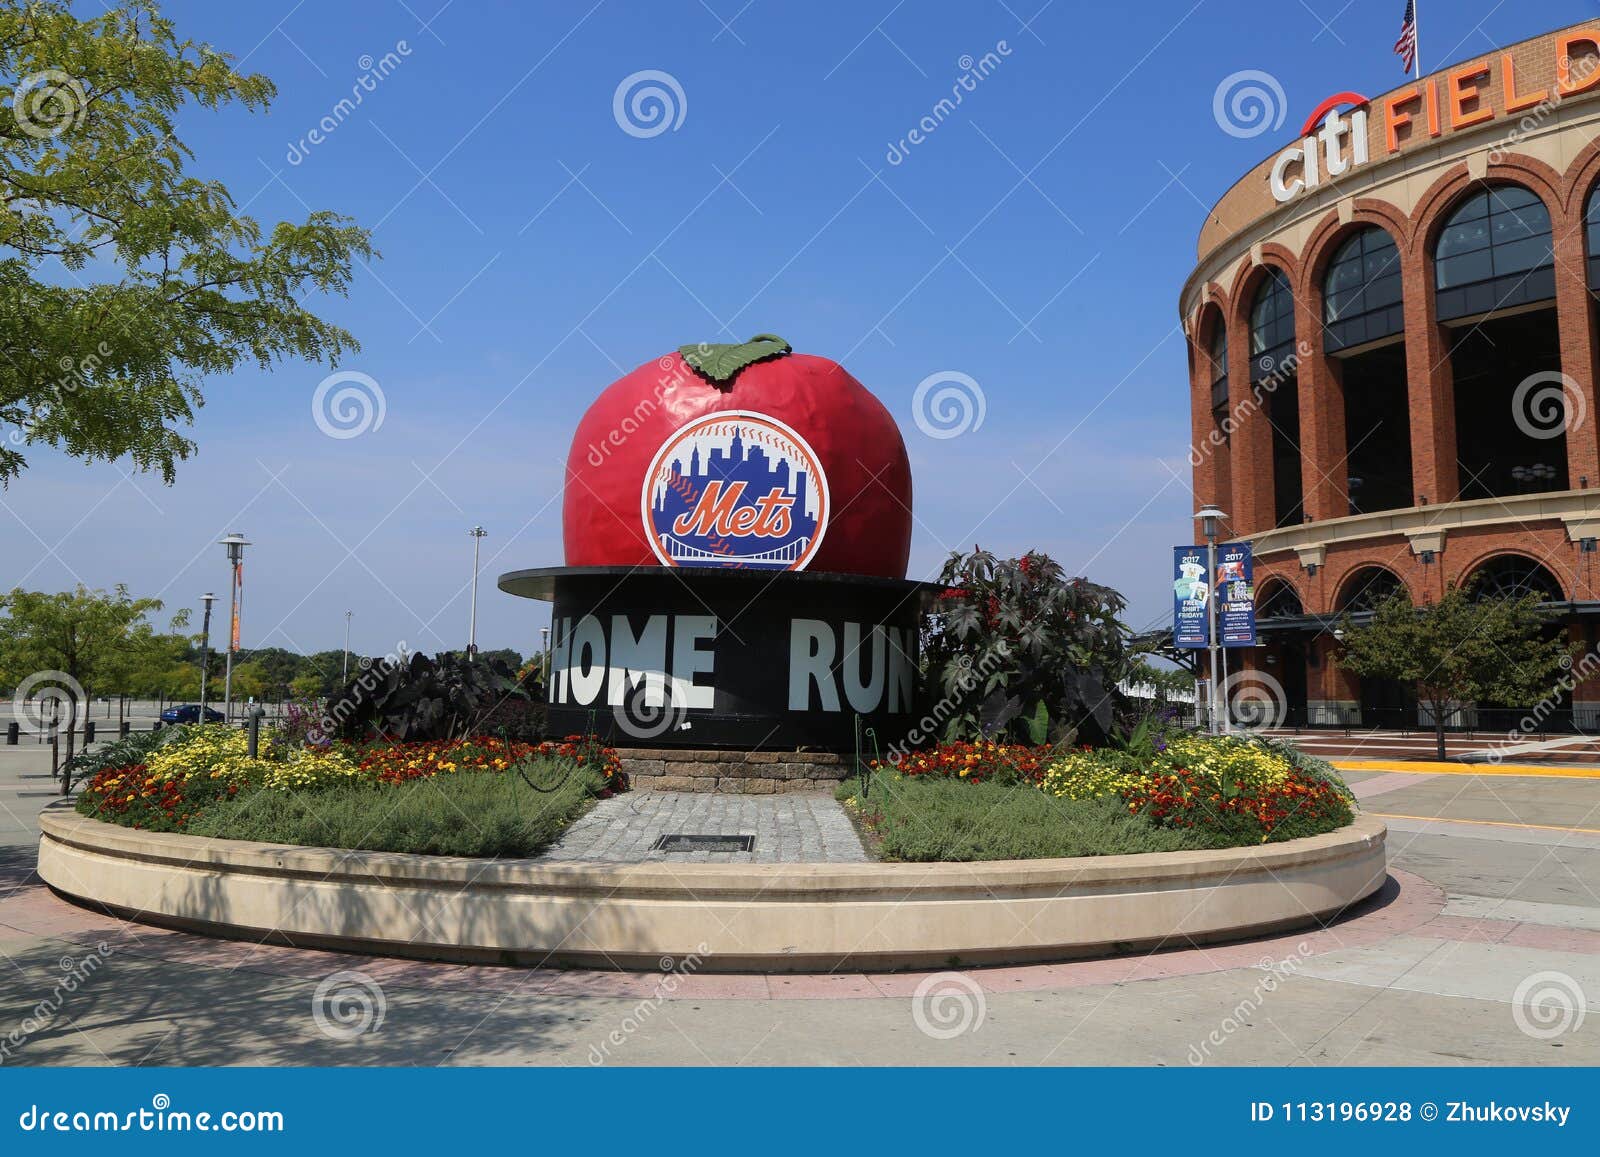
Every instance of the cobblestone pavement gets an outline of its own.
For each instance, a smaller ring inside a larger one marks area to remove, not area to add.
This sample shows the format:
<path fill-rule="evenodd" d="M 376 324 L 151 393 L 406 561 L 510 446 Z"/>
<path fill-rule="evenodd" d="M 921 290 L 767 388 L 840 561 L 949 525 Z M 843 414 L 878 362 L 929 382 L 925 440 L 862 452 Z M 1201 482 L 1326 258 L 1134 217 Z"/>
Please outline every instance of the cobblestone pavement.
<path fill-rule="evenodd" d="M 587 815 L 574 824 L 543 858 L 552 860 L 633 862 L 652 861 L 735 863 L 742 862 L 862 862 L 868 858 L 850 820 L 837 800 L 822 792 L 775 795 L 738 795 L 637 790 L 602 801 Z M 752 852 L 662 852 L 650 850 L 660 835 L 676 833 L 755 836 Z"/>

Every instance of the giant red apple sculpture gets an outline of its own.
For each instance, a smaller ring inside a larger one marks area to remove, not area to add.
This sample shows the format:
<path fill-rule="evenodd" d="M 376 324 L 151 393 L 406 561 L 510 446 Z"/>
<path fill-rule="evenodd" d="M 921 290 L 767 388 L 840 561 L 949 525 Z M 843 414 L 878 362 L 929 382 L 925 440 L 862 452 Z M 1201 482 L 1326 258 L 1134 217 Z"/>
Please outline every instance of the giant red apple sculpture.
<path fill-rule="evenodd" d="M 823 357 L 794 353 L 783 339 L 762 334 L 742 344 L 688 346 L 638 368 L 610 385 L 583 416 L 569 452 L 563 510 L 565 555 L 567 566 L 643 565 L 832 572 L 903 579 L 910 545 L 912 488 L 908 458 L 897 425 L 885 407 L 840 365 Z"/>

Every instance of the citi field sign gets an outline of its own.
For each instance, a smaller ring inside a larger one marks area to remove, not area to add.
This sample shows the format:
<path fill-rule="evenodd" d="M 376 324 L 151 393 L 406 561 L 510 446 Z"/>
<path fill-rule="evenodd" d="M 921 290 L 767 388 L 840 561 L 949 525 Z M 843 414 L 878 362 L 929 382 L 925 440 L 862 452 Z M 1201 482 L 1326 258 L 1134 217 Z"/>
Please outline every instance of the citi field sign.
<path fill-rule="evenodd" d="M 1559 34 L 1554 39 L 1554 68 L 1522 65 L 1522 71 L 1553 79 L 1543 85 L 1520 72 L 1512 51 L 1484 58 L 1429 77 L 1387 95 L 1376 108 L 1358 93 L 1342 92 L 1321 103 L 1306 120 L 1299 142 L 1278 153 L 1266 175 L 1274 200 L 1288 202 L 1369 163 L 1374 149 L 1386 157 L 1457 131 L 1501 119 L 1522 117 L 1524 128 L 1531 131 L 1563 100 L 1600 89 L 1600 28 Z"/>

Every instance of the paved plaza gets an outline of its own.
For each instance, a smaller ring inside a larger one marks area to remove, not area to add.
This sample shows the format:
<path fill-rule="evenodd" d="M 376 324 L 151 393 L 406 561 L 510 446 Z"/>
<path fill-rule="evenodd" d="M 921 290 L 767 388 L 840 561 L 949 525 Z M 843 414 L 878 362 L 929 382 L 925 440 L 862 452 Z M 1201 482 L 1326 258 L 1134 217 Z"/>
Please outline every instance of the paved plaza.
<path fill-rule="evenodd" d="M 0 748 L 0 948 L 10 979 L 0 989 L 0 1042 L 3 1064 L 1110 1064 L 1153 1065 L 1600 1064 L 1600 779 L 1576 767 L 1570 777 L 1382 770 L 1349 774 L 1366 810 L 1390 824 L 1390 882 L 1376 899 L 1327 928 L 1232 945 L 1185 947 L 1107 960 L 927 973 L 752 976 L 698 973 L 692 960 L 665 960 L 651 973 L 463 966 L 220 940 L 124 922 L 60 900 L 33 876 L 37 811 L 50 801 L 38 750 Z M 605 801 L 553 855 L 643 859 L 658 833 L 756 834 L 751 860 L 862 856 L 848 821 L 827 796 L 741 798 L 639 792 Z M 1588 1017 L 1542 1018 L 1526 1002 L 1537 992 L 1569 995 Z M 370 1013 L 355 1026 L 329 1018 L 330 993 L 359 996 Z M 61 980 L 72 972 L 88 978 L 66 993 Z M 41 1021 L 41 1001 L 59 1006 Z"/>
<path fill-rule="evenodd" d="M 760 795 L 645 791 L 625 793 L 600 802 L 592 811 L 571 826 L 560 841 L 543 858 L 562 861 L 763 863 L 862 862 L 868 858 L 848 816 L 837 801 L 824 793 Z M 751 851 L 662 851 L 655 848 L 660 837 L 673 835 L 753 836 Z"/>

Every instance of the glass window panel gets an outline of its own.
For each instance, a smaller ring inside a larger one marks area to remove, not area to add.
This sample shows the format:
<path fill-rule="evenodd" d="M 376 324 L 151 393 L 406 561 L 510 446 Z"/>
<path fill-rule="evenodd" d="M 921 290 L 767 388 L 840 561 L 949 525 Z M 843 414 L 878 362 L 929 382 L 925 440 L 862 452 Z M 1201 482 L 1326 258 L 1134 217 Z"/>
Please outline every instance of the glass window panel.
<path fill-rule="evenodd" d="M 1452 216 L 1452 221 L 1463 222 L 1470 221 L 1486 217 L 1489 211 L 1490 200 L 1487 190 L 1474 194 L 1463 201 L 1461 205 Z"/>
<path fill-rule="evenodd" d="M 1485 191 L 1483 196 L 1491 214 L 1498 210 L 1519 208 L 1541 203 L 1539 197 L 1529 189 L 1518 185 L 1501 185 Z"/>
<path fill-rule="evenodd" d="M 1493 267 L 1497 276 L 1519 273 L 1553 263 L 1553 254 L 1550 247 L 1550 239 L 1546 236 L 1498 245 L 1493 249 Z"/>
<path fill-rule="evenodd" d="M 1490 278 L 1493 272 L 1490 252 L 1484 251 L 1436 261 L 1437 286 L 1442 289 L 1464 285 Z"/>
<path fill-rule="evenodd" d="M 1436 248 L 1436 257 L 1447 257 L 1484 248 L 1489 244 L 1490 235 L 1486 222 L 1477 222 L 1462 224 L 1452 223 L 1443 230 Z"/>

